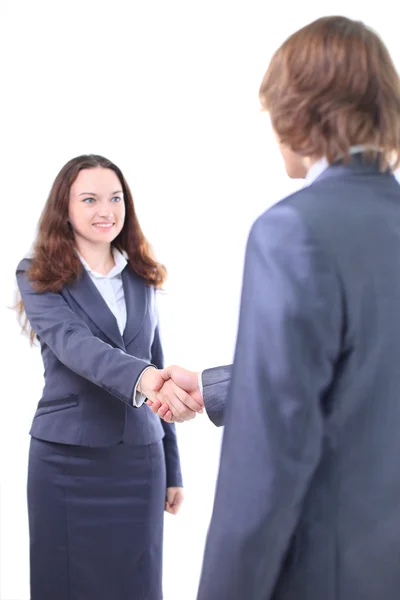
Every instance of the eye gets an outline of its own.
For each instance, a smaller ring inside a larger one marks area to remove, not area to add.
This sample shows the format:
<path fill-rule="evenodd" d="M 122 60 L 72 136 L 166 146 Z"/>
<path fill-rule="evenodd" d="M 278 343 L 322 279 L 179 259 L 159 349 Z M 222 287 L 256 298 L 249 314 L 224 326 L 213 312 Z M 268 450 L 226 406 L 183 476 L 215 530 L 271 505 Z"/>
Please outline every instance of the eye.
<path fill-rule="evenodd" d="M 95 199 L 90 197 L 88 198 L 86 198 L 82 201 L 85 203 L 89 204 L 93 204 L 95 201 Z"/>
<path fill-rule="evenodd" d="M 122 200 L 121 197 L 116 196 L 114 197 L 113 197 L 111 201 L 113 202 L 117 202 L 116 203 L 121 201 Z"/>

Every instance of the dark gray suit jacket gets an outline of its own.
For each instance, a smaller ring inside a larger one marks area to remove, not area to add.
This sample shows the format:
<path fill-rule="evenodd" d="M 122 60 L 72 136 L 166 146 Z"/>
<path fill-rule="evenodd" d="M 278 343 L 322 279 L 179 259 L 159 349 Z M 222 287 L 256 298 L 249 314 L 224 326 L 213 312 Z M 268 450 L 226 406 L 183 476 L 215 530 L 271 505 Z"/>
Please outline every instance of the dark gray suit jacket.
<path fill-rule="evenodd" d="M 85 270 L 77 281 L 64 287 L 59 293 L 37 293 L 27 276 L 30 261 L 24 258 L 17 267 L 17 280 L 28 318 L 39 339 L 45 371 L 45 386 L 35 414 L 30 432 L 37 439 L 66 444 L 96 447 L 113 445 L 122 442 L 134 445 L 147 445 L 163 440 L 166 455 L 167 483 L 169 487 L 182 485 L 182 481 L 175 426 L 161 421 L 146 404 L 139 408 L 133 408 L 133 392 L 140 374 L 150 363 L 162 369 L 163 359 L 155 303 L 155 292 L 128 266 L 122 271 L 122 276 L 127 308 L 127 323 L 122 337 L 115 318 Z"/>
<path fill-rule="evenodd" d="M 287 198 L 263 214 L 252 228 L 247 247 L 239 328 L 231 386 L 225 412 L 225 429 L 214 511 L 209 532 L 198 600 L 398 600 L 400 593 L 400 186 L 392 175 L 380 173 L 376 164 L 365 164 L 356 156 L 348 166 L 333 165 L 312 184 Z"/>

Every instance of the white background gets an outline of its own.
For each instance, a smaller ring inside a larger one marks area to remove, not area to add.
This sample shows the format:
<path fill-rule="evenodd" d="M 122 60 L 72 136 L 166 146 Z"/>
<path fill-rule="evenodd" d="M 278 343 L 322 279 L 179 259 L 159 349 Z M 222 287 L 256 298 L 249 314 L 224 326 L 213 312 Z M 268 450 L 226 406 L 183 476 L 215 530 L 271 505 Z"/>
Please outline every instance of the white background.
<path fill-rule="evenodd" d="M 0 0 L 1 108 L 0 112 L 1 228 L 1 307 L 0 496 L 0 600 L 29 600 L 26 474 L 30 424 L 42 388 L 42 366 L 38 349 L 31 349 L 26 338 L 20 336 L 14 313 L 6 307 L 13 303 L 15 266 L 30 247 L 40 213 L 57 171 L 74 155 L 93 152 L 105 155 L 121 167 L 132 189 L 140 221 L 157 254 L 170 270 L 166 294 L 159 300 L 166 360 L 195 370 L 231 362 L 234 349 L 246 236 L 254 219 L 270 205 L 302 184 L 287 179 L 270 132 L 267 117 L 259 112 L 258 87 L 274 50 L 289 34 L 314 19 L 327 14 L 341 14 L 366 21 L 382 35 L 399 69 L 398 23 L 387 0 L 377 3 L 329 1 L 320 4 L 247 0 L 125 0 L 50 0 Z M 187 499 L 179 517 L 166 516 L 164 584 L 166 600 L 195 600 L 203 550 L 212 505 L 222 431 L 214 427 L 205 416 L 178 427 Z"/>

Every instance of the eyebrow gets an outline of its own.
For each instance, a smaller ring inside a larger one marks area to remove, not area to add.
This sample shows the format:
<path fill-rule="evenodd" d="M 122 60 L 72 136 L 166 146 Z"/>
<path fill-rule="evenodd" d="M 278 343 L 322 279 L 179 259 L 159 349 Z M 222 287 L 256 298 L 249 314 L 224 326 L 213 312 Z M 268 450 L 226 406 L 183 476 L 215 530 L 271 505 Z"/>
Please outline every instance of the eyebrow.
<path fill-rule="evenodd" d="M 97 194 L 96 193 L 88 192 L 84 192 L 78 195 L 80 196 L 84 195 L 97 196 Z M 118 194 L 123 194 L 122 190 L 119 190 L 112 192 L 111 195 Z"/>

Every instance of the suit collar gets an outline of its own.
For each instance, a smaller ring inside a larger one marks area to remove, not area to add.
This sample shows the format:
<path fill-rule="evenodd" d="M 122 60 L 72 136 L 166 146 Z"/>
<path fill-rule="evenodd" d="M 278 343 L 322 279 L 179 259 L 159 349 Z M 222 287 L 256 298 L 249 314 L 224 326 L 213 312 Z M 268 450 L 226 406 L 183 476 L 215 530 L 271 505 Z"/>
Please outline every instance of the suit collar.
<path fill-rule="evenodd" d="M 99 292 L 85 268 L 77 280 L 67 286 L 70 293 L 79 305 L 96 325 L 110 340 L 116 346 L 124 350 L 129 343 L 134 339 L 141 329 L 147 310 L 147 299 L 148 289 L 142 278 L 135 274 L 130 267 L 126 266 L 122 272 L 122 276 L 127 312 L 127 321 L 123 336 L 121 336 L 116 319 Z"/>
<path fill-rule="evenodd" d="M 339 156 L 337 162 L 331 165 L 330 166 L 325 156 L 312 165 L 305 177 L 305 186 L 311 185 L 315 181 L 319 180 L 323 174 L 333 168 L 340 166 L 344 167 L 348 171 L 354 167 L 361 165 L 364 171 L 369 166 L 371 170 L 376 170 L 377 165 L 379 171 L 379 164 L 377 160 L 368 162 L 363 159 L 363 152 L 367 150 L 374 150 L 379 152 L 379 148 L 373 146 L 359 145 L 355 145 L 350 147 L 349 151 L 350 155 L 350 160 L 346 165 L 342 163 Z"/>
<path fill-rule="evenodd" d="M 380 169 L 379 160 L 366 160 L 362 154 L 356 154 L 351 157 L 349 162 L 345 164 L 345 163 L 339 161 L 330 165 L 317 176 L 315 182 L 331 179 L 332 178 L 353 175 L 380 175 L 394 178 L 393 173 L 389 170 L 382 172 Z"/>

